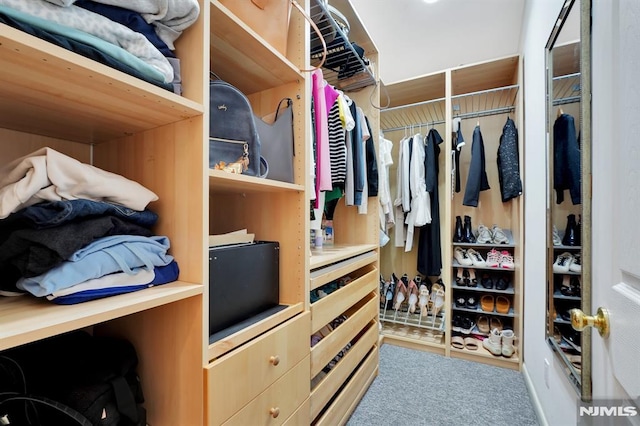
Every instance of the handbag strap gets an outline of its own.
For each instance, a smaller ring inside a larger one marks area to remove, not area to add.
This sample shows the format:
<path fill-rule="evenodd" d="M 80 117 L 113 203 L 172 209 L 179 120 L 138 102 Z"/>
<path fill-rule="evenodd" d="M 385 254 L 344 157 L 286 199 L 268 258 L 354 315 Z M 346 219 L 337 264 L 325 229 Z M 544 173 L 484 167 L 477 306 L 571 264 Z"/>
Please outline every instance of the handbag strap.
<path fill-rule="evenodd" d="M 280 111 L 280 109 L 283 103 L 283 102 L 287 101 L 286 106 L 287 107 L 291 106 L 293 102 L 291 98 L 282 98 L 278 104 L 275 114 L 274 121 L 277 121 Z"/>
<path fill-rule="evenodd" d="M 0 400 L 0 405 L 13 401 L 22 401 L 40 404 L 56 410 L 65 415 L 70 419 L 74 420 L 81 426 L 93 426 L 91 422 L 84 416 L 72 408 L 56 401 L 46 398 L 46 397 L 15 394 L 16 395 Z"/>
<path fill-rule="evenodd" d="M 318 65 L 311 69 L 301 69 L 302 72 L 313 72 L 321 68 L 324 64 L 326 60 L 327 54 L 327 48 L 326 43 L 319 29 L 313 20 L 300 5 L 296 0 L 290 0 L 291 4 L 298 10 L 309 23 L 318 36 L 322 44 L 323 49 L 322 58 Z"/>

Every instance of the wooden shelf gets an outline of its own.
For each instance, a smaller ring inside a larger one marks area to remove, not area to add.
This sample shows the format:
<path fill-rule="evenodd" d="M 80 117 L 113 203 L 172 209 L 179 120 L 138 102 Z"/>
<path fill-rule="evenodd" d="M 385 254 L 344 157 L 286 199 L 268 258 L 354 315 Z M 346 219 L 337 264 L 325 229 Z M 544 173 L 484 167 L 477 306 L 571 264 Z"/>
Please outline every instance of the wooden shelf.
<path fill-rule="evenodd" d="M 204 286 L 180 281 L 158 286 L 136 292 L 106 298 L 73 305 L 57 305 L 43 299 L 27 296 L 0 298 L 0 349 L 3 350 L 69 331 L 114 319 L 201 294 Z"/>
<path fill-rule="evenodd" d="M 310 259 L 310 269 L 312 270 L 344 260 L 372 250 L 376 249 L 378 245 L 372 244 L 363 244 L 359 245 L 341 245 L 325 246 L 320 250 L 312 249 L 312 255 Z"/>
<path fill-rule="evenodd" d="M 99 143 L 204 114 L 204 109 L 202 105 L 85 57 L 0 23 L 0 97 L 3 101 L 0 105 L 0 127 L 85 143 Z"/>
<path fill-rule="evenodd" d="M 457 291 L 464 292 L 464 291 L 489 293 L 504 294 L 508 294 L 512 295 L 516 293 L 514 289 L 513 284 L 510 284 L 508 288 L 504 290 L 499 290 L 494 288 L 490 289 L 485 288 L 480 285 L 474 287 L 460 286 L 456 284 L 452 284 L 452 289 Z"/>
<path fill-rule="evenodd" d="M 304 192 L 304 186 L 279 181 L 238 174 L 229 173 L 219 170 L 215 170 L 209 169 L 209 192 L 216 192 L 239 193 L 257 193 L 280 192 Z"/>
<path fill-rule="evenodd" d="M 478 349 L 476 350 L 460 349 L 451 347 L 451 353 L 452 357 L 462 358 L 469 360 L 482 362 L 493 365 L 515 369 L 519 369 L 519 358 L 517 353 L 509 358 L 501 356 L 495 356 L 482 347 L 482 341 L 478 340 Z"/>
<path fill-rule="evenodd" d="M 217 0 L 210 0 L 211 5 L 210 10 L 211 21 L 210 28 L 210 69 L 222 79 L 233 85 L 247 95 L 300 80 L 304 80 L 304 76 L 297 67 L 284 56 L 270 45 L 248 26 L 237 18 L 232 12 Z"/>

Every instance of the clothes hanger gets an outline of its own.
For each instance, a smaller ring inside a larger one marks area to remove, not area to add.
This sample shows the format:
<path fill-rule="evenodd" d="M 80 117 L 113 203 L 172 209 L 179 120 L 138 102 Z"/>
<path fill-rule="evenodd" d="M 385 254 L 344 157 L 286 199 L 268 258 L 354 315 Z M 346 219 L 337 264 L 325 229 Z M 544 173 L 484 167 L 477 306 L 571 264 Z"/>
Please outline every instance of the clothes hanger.
<path fill-rule="evenodd" d="M 563 113 L 564 115 L 564 113 L 561 107 L 558 107 L 557 114 L 557 118 L 559 118 Z"/>

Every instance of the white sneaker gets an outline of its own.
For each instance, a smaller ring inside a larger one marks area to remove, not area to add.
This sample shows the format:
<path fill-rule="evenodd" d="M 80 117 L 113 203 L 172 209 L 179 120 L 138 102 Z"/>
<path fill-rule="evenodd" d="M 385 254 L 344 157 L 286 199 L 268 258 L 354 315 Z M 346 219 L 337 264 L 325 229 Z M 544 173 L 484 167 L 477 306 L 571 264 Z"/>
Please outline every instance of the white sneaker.
<path fill-rule="evenodd" d="M 508 251 L 505 250 L 500 253 L 500 267 L 504 269 L 506 269 L 513 270 L 515 267 L 513 257 Z"/>
<path fill-rule="evenodd" d="M 573 255 L 568 252 L 564 252 L 557 257 L 553 265 L 553 272 L 558 273 L 568 273 L 570 266 L 573 261 Z"/>
<path fill-rule="evenodd" d="M 581 273 L 581 255 L 578 253 L 573 255 L 573 261 L 570 263 L 569 268 L 570 271 L 578 273 Z"/>
<path fill-rule="evenodd" d="M 502 342 L 501 351 L 502 356 L 509 358 L 515 353 L 515 347 L 513 343 L 515 336 L 513 330 L 503 330 L 501 333 Z"/>
<path fill-rule="evenodd" d="M 501 228 L 494 224 L 491 232 L 493 237 L 492 239 L 494 244 L 507 244 L 509 243 L 509 239 Z"/>
<path fill-rule="evenodd" d="M 470 266 L 474 265 L 472 260 L 465 250 L 460 247 L 456 247 L 454 250 L 454 256 L 457 261 L 460 265 L 466 266 Z"/>
<path fill-rule="evenodd" d="M 493 238 L 491 234 L 491 233 L 487 227 L 481 224 L 478 227 L 478 235 L 476 241 L 477 243 L 484 244 L 489 244 L 493 242 Z"/>
<path fill-rule="evenodd" d="M 475 250 L 471 248 L 466 250 L 466 254 L 468 255 L 472 262 L 473 266 L 480 267 L 484 267 L 486 266 L 486 262 L 482 256 Z"/>
<path fill-rule="evenodd" d="M 496 356 L 501 356 L 502 352 L 501 332 L 496 328 L 491 330 L 488 338 L 483 341 L 483 347 L 491 353 Z"/>
<path fill-rule="evenodd" d="M 500 252 L 494 249 L 492 249 L 487 253 L 486 266 L 489 267 L 494 268 L 498 268 L 500 265 L 501 257 Z"/>

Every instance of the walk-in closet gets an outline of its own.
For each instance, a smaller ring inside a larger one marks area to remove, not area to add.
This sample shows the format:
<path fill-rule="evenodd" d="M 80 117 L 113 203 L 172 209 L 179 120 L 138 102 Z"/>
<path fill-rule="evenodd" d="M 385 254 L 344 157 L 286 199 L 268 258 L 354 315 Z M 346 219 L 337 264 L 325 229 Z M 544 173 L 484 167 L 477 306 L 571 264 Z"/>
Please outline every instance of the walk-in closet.
<path fill-rule="evenodd" d="M 520 156 L 518 133 L 520 120 L 520 57 L 514 56 L 448 70 L 386 87 L 393 104 L 381 112 L 381 128 L 385 137 L 393 143 L 393 164 L 389 171 L 394 218 L 386 227 L 390 240 L 381 250 L 382 289 L 380 319 L 385 341 L 436 352 L 449 356 L 475 360 L 519 369 L 521 361 L 522 303 L 522 222 Z M 428 187 L 431 220 L 412 230 L 410 220 L 415 190 L 403 180 L 401 148 L 406 141 L 417 137 L 427 153 L 435 152 L 436 163 L 424 162 L 423 175 L 435 174 L 436 186 Z M 513 346 L 497 356 L 482 345 L 483 338 L 496 328 L 513 338 Z M 515 160 L 509 182 L 503 179 L 506 160 L 502 153 L 509 137 Z M 415 288 L 424 282 L 429 301 L 426 309 L 414 309 Z M 404 183 L 412 195 L 402 200 L 405 189 L 397 189 Z M 487 185 L 480 186 L 478 180 L 485 177 Z"/>

